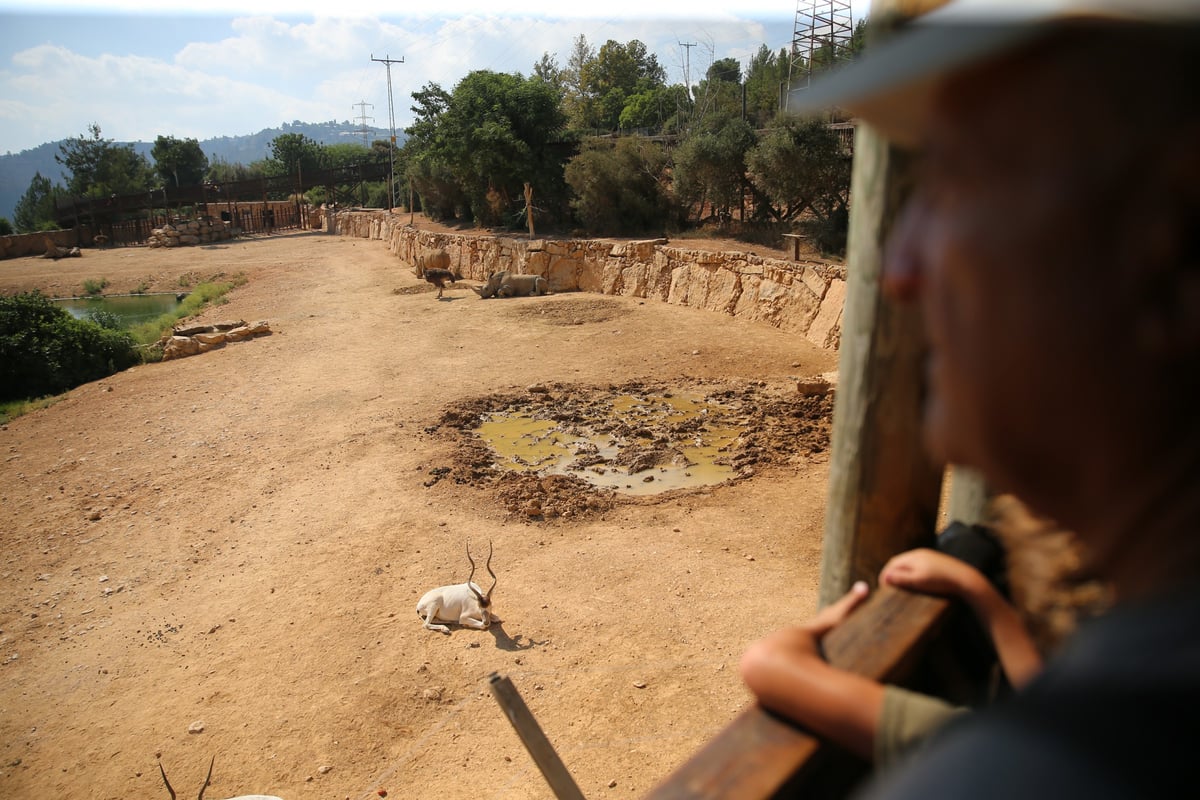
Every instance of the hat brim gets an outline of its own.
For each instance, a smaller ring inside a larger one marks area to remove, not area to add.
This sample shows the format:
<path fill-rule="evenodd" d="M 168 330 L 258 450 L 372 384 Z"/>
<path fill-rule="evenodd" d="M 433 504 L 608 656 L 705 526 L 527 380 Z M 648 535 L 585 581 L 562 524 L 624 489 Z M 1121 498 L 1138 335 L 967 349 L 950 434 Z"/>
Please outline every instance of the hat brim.
<path fill-rule="evenodd" d="M 1051 26 L 999 22 L 990 24 L 913 24 L 881 45 L 869 48 L 862 57 L 815 80 L 811 86 L 791 90 L 788 95 L 788 112 L 812 114 L 837 106 L 873 125 L 892 141 L 903 146 L 912 146 L 920 140 L 937 87 L 949 76 L 961 70 L 1003 55 L 1045 35 Z"/>

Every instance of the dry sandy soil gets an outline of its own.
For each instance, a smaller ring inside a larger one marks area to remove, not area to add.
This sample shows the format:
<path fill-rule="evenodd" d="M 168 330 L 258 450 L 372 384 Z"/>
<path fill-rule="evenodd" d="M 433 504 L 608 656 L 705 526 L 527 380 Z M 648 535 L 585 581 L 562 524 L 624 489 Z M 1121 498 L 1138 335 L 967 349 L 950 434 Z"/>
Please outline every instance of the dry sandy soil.
<path fill-rule="evenodd" d="M 221 274 L 248 279 L 200 319 L 268 320 L 274 333 L 190 358 L 142 366 L 72 391 L 56 404 L 3 426 L 0 483 L 0 797 L 165 798 L 158 759 L 182 798 L 196 794 L 215 755 L 209 798 L 264 792 L 286 798 L 463 798 L 548 798 L 552 795 L 486 687 L 493 671 L 511 677 L 588 798 L 642 796 L 749 703 L 736 666 L 747 642 L 814 609 L 827 468 L 825 403 L 799 397 L 796 380 L 835 369 L 835 355 L 776 329 L 655 302 L 580 294 L 482 301 L 460 284 L 440 300 L 379 242 L 300 233 L 173 250 L 113 249 L 55 262 L 37 258 L 0 262 L 0 290 L 75 295 L 84 279 L 108 278 L 112 294 L 144 283 L 158 292 Z M 580 409 L 636 384 L 647 390 L 719 393 L 743 415 L 737 479 L 718 486 L 637 499 L 591 491 L 570 481 L 499 478 L 469 431 L 471 414 L 498 404 L 539 397 L 543 408 Z M 488 630 L 424 630 L 413 609 L 426 589 L 466 579 L 466 539 L 476 548 L 494 542 L 495 609 L 504 622 Z"/>

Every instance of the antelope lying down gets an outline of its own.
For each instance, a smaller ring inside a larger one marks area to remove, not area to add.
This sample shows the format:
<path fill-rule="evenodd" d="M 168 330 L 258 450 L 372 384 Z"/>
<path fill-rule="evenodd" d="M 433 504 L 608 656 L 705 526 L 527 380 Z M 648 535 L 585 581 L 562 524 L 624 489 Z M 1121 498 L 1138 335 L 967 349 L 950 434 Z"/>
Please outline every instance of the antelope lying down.
<path fill-rule="evenodd" d="M 435 623 L 456 623 L 464 627 L 486 630 L 494 622 L 503 621 L 491 612 L 491 595 L 498 581 L 490 566 L 492 546 L 490 541 L 486 568 L 493 579 L 493 584 L 485 594 L 478 585 L 472 582 L 476 568 L 467 543 L 467 557 L 471 565 L 471 571 L 467 583 L 445 586 L 430 590 L 421 597 L 417 605 L 417 613 L 424 621 L 424 628 L 449 633 L 448 625 Z"/>

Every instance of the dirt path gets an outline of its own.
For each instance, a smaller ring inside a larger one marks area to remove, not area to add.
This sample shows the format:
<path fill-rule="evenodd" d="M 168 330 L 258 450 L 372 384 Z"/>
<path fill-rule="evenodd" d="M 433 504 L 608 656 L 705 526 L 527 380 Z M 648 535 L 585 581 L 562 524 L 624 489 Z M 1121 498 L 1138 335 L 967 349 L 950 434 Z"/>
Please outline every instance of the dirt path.
<path fill-rule="evenodd" d="M 0 432 L 3 561 L 0 565 L 0 797 L 166 798 L 155 759 L 158 755 L 181 798 L 196 793 L 215 754 L 211 798 L 262 792 L 287 798 L 366 798 L 384 786 L 392 798 L 549 798 L 551 794 L 486 689 L 493 670 L 511 676 L 588 797 L 639 797 L 746 705 L 736 661 L 748 640 L 813 610 L 826 475 L 825 455 L 759 444 L 785 455 L 762 459 L 738 482 L 561 518 L 514 513 L 491 484 L 429 479 L 456 468 L 465 434 L 444 423 L 447 409 L 537 384 L 567 401 L 635 380 L 676 388 L 724 386 L 791 407 L 796 379 L 834 369 L 835 357 L 794 336 L 701 311 L 630 299 L 574 294 L 483 302 L 462 286 L 440 301 L 380 244 L 312 233 L 237 241 L 200 249 L 88 251 L 82 259 L 0 261 L 0 289 L 74 294 L 84 279 L 108 278 L 110 293 L 147 283 L 149 290 L 176 291 L 181 281 L 242 273 L 249 281 L 203 319 L 268 320 L 275 333 L 195 357 L 141 367 L 77 389 L 51 408 L 14 420 Z M 498 627 L 441 634 L 422 629 L 413 607 L 424 590 L 464 579 L 466 538 L 494 541 Z"/>

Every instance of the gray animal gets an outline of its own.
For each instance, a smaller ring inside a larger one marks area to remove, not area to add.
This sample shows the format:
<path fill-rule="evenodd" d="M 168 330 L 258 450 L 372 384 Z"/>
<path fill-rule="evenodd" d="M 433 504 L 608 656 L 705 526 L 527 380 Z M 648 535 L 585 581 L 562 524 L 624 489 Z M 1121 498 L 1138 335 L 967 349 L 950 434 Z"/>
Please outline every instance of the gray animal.
<path fill-rule="evenodd" d="M 492 274 L 485 286 L 477 288 L 471 287 L 484 299 L 495 297 L 512 297 L 538 295 L 544 295 L 548 293 L 548 282 L 544 277 L 537 275 L 511 274 L 506 271 L 500 271 Z"/>
<path fill-rule="evenodd" d="M 437 298 L 442 298 L 446 283 L 452 284 L 462 279 L 461 274 L 455 273 L 448 269 L 434 268 L 428 268 L 424 270 L 424 279 L 438 288 Z"/>

